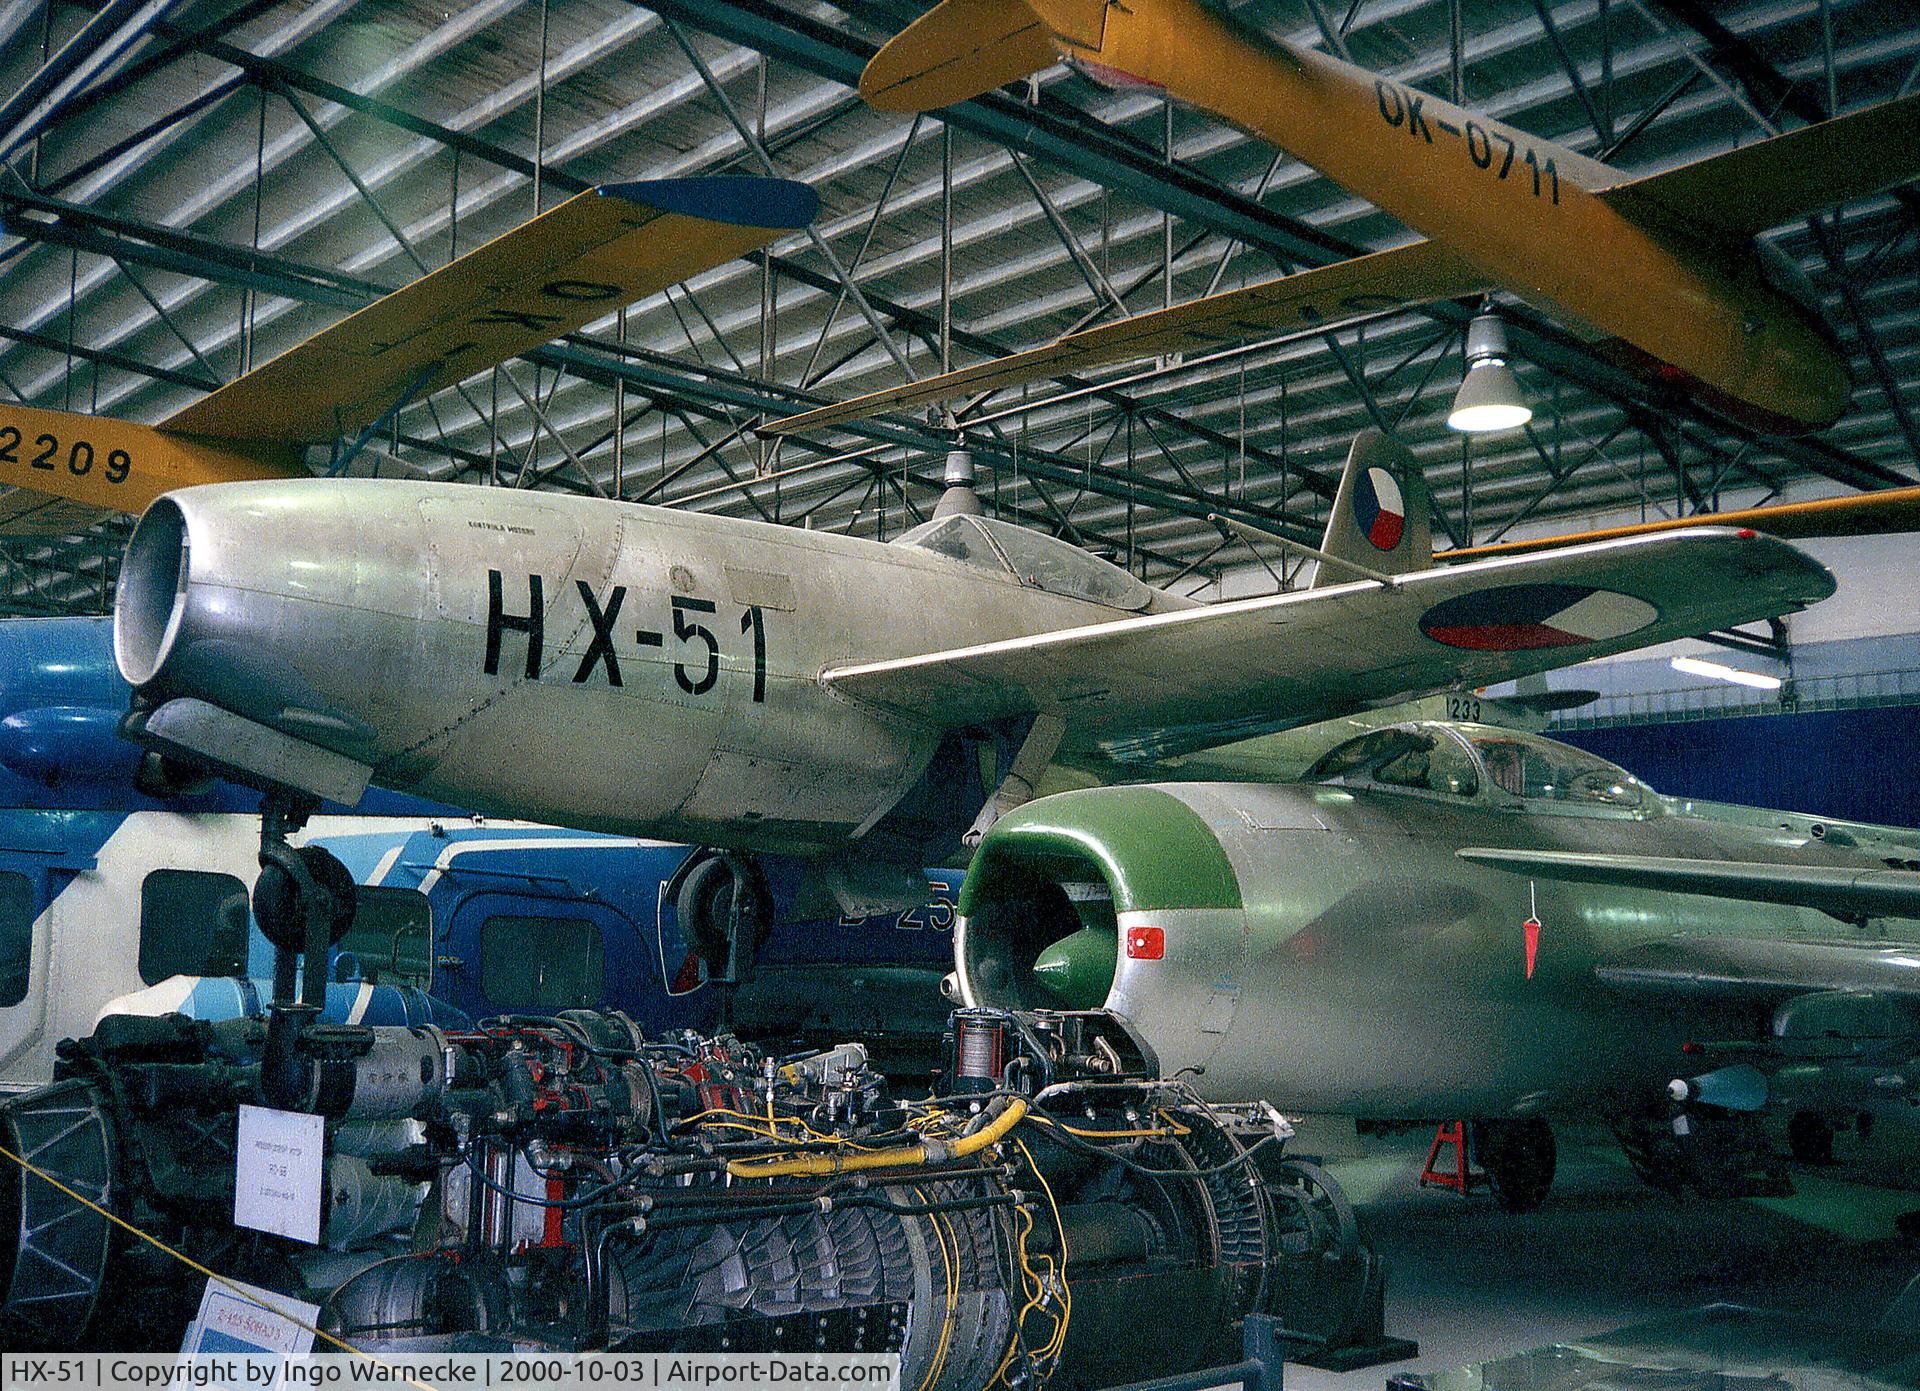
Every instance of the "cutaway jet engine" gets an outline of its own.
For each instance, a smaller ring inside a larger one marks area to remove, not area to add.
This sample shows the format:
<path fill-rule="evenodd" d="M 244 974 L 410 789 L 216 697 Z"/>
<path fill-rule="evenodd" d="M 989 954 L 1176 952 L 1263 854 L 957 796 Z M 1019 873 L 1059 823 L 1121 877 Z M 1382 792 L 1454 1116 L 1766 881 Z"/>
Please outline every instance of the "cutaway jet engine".
<path fill-rule="evenodd" d="M 171 1252 L 320 1308 L 319 1330 L 359 1351 L 569 1349 L 899 1352 L 903 1385 L 970 1391 L 993 1384 L 1091 1386 L 1234 1359 L 1239 1320 L 1266 1311 L 1328 1361 L 1407 1352 L 1379 1335 L 1383 1272 L 1323 1173 L 1284 1154 L 1287 1125 L 1270 1111 L 1208 1107 L 1184 1081 L 1165 1081 L 1129 1033 L 1104 1014 L 973 1012 L 957 1017 L 939 1095 L 921 1102 L 891 1096 L 858 1043 L 781 1059 L 727 1036 L 648 1039 L 624 1014 L 588 1011 L 489 1020 L 463 1030 L 321 1025 L 282 1003 L 269 1023 L 116 1017 L 64 1051 L 59 1081 L 0 1106 L 0 1338 L 8 1346 L 128 1350 L 177 1348 L 200 1287 Z M 327 1117 L 323 1230 L 315 1245 L 234 1225 L 237 1111 L 260 1102 Z M 131 1239 L 106 1213 L 172 1248 Z"/>

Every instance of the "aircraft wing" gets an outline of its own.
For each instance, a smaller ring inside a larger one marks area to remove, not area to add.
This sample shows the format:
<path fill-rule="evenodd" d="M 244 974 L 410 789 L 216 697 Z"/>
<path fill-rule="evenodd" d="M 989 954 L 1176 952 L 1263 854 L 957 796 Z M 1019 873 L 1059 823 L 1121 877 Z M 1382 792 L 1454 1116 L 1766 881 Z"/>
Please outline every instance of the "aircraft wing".
<path fill-rule="evenodd" d="M 1808 126 L 1667 171 L 1622 183 L 1599 193 L 1604 200 L 1638 209 L 1654 209 L 1666 218 L 1745 237 L 1849 200 L 1877 193 L 1920 175 L 1920 92 Z"/>
<path fill-rule="evenodd" d="M 102 509 L 22 487 L 15 487 L 0 497 L 0 537 L 29 537 L 62 536 L 80 531 L 111 514 Z"/>
<path fill-rule="evenodd" d="M 1284 331 L 1321 332 L 1350 320 L 1426 302 L 1487 291 L 1493 282 L 1448 248 L 1424 240 L 1146 313 L 1065 336 L 1050 344 L 780 419 L 758 428 L 762 435 L 788 434 L 890 411 L 1082 372 L 1107 364 L 1167 353 L 1206 350 Z"/>
<path fill-rule="evenodd" d="M 1774 1003 L 1806 994 L 1831 991 L 1864 992 L 1920 1000 L 1920 950 L 1911 943 L 1833 940 L 1788 940 L 1766 937 L 1710 937 L 1683 935 L 1633 945 L 1596 965 L 1594 975 L 1612 987 L 1641 994 L 1682 998 Z"/>
<path fill-rule="evenodd" d="M 1052 34 L 1024 0 L 959 0 L 934 6 L 882 47 L 861 73 L 859 91 L 865 103 L 884 111 L 918 112 L 952 104 L 1052 65 L 1056 60 Z"/>
<path fill-rule="evenodd" d="M 1458 685 L 1482 685 L 1800 608 L 1832 593 L 1834 580 L 1822 566 L 1788 544 L 1747 530 L 1704 528 L 1604 543 L 1539 556 L 1501 558 L 1401 576 L 1392 584 L 1364 581 L 1134 618 L 943 652 L 827 670 L 820 679 L 843 694 L 951 727 L 1041 711 L 1064 720 L 1067 748 L 1098 748 L 1118 757 L 1145 756 L 1205 746 L 1384 704 Z"/>
<path fill-rule="evenodd" d="M 1458 549 L 1437 554 L 1434 560 L 1446 563 L 1521 554 L 1588 542 L 1664 532 L 1707 524 L 1753 527 L 1785 539 L 1920 532 L 1920 486 L 1916 486 L 1628 525 Z"/>
<path fill-rule="evenodd" d="M 653 292 L 744 254 L 811 220 L 818 200 L 807 186 L 781 179 L 726 177 L 615 184 L 588 190 L 373 303 L 164 421 L 165 432 L 230 439 L 321 443 L 376 421 L 402 397 L 424 395 L 549 341 Z"/>
<path fill-rule="evenodd" d="M 1668 891 L 1811 908 L 1845 918 L 1886 917 L 1920 918 L 1920 874 L 1905 869 L 1747 862 L 1559 851 L 1519 850 L 1472 847 L 1457 851 L 1459 858 L 1527 877 Z"/>

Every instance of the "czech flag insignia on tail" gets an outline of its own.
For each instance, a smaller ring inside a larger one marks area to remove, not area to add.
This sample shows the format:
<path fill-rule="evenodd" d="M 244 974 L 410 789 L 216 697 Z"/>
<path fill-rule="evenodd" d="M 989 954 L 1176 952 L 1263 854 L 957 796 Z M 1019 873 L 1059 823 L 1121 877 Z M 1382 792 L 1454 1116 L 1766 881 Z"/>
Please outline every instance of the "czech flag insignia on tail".
<path fill-rule="evenodd" d="M 1372 546 L 1381 551 L 1391 551 L 1399 542 L 1405 530 L 1406 510 L 1400 486 L 1389 470 L 1376 466 L 1362 470 L 1355 481 L 1353 508 L 1358 528 Z"/>

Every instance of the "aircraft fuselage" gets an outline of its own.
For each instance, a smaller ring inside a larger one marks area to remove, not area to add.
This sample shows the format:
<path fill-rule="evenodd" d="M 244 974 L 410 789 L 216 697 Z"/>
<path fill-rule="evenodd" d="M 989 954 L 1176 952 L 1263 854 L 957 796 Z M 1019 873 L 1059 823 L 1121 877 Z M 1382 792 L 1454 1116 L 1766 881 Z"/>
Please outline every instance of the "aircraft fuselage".
<path fill-rule="evenodd" d="M 821 670 L 851 660 L 907 655 L 1125 616 L 916 548 L 599 499 L 389 481 L 330 481 L 188 489 L 160 502 L 144 520 L 123 572 L 117 655 L 147 704 L 192 697 L 371 769 L 374 782 L 486 811 L 718 845 L 803 852 L 834 847 L 886 811 L 922 776 L 941 739 L 940 727 L 841 697 L 818 682 Z"/>
<path fill-rule="evenodd" d="M 1846 364 L 1829 326 L 1771 281 L 1751 240 L 1742 245 L 1716 228 L 1709 208 L 1697 224 L 1638 208 L 1631 217 L 1599 194 L 1628 180 L 1619 170 L 1323 52 L 1273 42 L 1196 0 L 1166 0 L 1135 8 L 1091 0 L 1027 0 L 1053 30 L 1058 51 L 1097 78 L 1156 86 L 1260 136 L 1461 255 L 1522 297 L 1545 305 L 1593 337 L 1618 341 L 1612 356 L 1635 373 L 1694 393 L 1725 414 L 1775 434 L 1826 427 L 1844 412 L 1852 390 Z"/>
<path fill-rule="evenodd" d="M 955 943 L 962 989 L 968 1004 L 1108 1008 L 1122 1015 L 1154 1051 L 1165 1074 L 1192 1068 L 1210 1100 L 1264 1099 L 1295 1111 L 1410 1120 L 1594 1110 L 1597 1099 L 1655 1095 L 1668 1079 L 1714 1065 L 1683 1053 L 1683 1044 L 1765 1039 L 1773 1004 L 1680 1002 L 1608 987 L 1595 968 L 1635 947 L 1673 937 L 1889 940 L 1917 968 L 1920 921 L 1878 919 L 1862 929 L 1809 909 L 1691 894 L 1539 880 L 1461 861 L 1456 849 L 1481 846 L 1885 868 L 1882 855 L 1913 856 L 1913 844 L 1843 849 L 1814 838 L 1814 817 L 1757 813 L 1747 822 L 1679 814 L 1655 794 L 1644 809 L 1584 812 L 1338 786 L 1195 783 L 1089 789 L 1042 799 L 1013 813 L 990 832 L 971 866 Z M 1048 922 L 1046 882 L 1069 887 L 1077 918 Z"/>

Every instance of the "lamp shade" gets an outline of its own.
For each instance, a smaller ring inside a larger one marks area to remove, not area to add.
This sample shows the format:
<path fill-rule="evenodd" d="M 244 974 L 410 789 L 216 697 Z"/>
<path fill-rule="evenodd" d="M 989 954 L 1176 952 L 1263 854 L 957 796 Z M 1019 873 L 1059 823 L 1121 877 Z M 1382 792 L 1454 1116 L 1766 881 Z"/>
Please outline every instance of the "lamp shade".
<path fill-rule="evenodd" d="M 1447 419 L 1448 427 L 1458 431 L 1476 433 L 1518 429 L 1533 417 L 1513 373 L 1502 359 L 1488 358 L 1470 364 Z"/>

